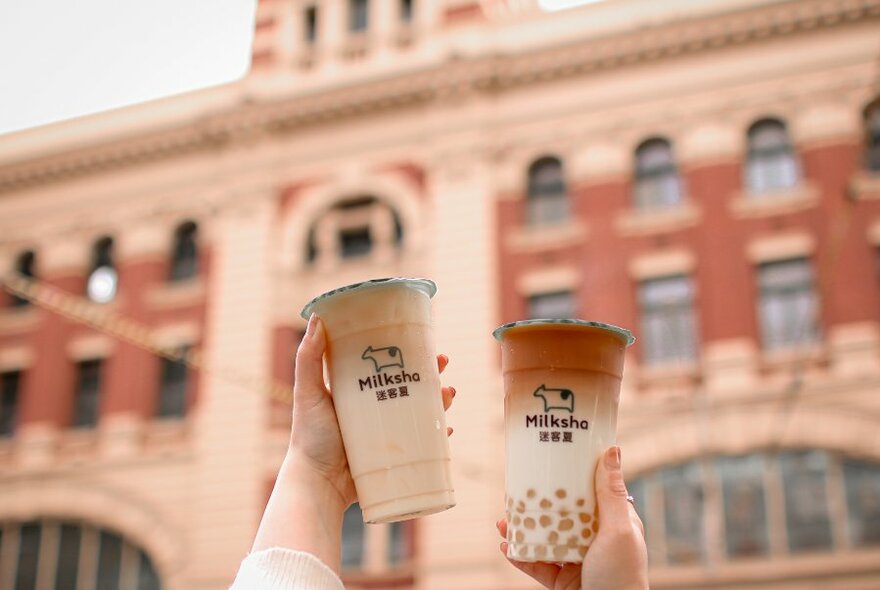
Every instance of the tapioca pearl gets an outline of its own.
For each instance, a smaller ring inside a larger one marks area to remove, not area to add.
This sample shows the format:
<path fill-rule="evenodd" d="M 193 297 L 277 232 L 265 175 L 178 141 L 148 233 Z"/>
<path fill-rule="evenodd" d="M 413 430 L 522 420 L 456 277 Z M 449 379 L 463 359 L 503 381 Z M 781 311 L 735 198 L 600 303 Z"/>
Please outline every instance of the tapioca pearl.
<path fill-rule="evenodd" d="M 532 489 L 529 489 L 527 492 L 527 496 L 530 500 L 531 499 L 535 498 L 537 494 L 536 490 Z"/>
<path fill-rule="evenodd" d="M 560 510 L 559 515 L 563 518 L 568 517 L 570 513 L 570 511 L 566 510 Z"/>
<path fill-rule="evenodd" d="M 552 521 L 551 517 L 547 515 L 542 515 L 539 520 L 541 526 L 545 528 L 551 525 Z"/>
<path fill-rule="evenodd" d="M 594 521 L 591 528 L 594 533 L 598 532 L 599 524 L 598 518 L 594 520 Z"/>
<path fill-rule="evenodd" d="M 548 500 L 547 498 L 543 498 L 540 502 L 540 506 L 541 508 L 546 510 L 551 508 L 553 504 L 552 505 L 552 501 Z"/>
<path fill-rule="evenodd" d="M 560 488 L 555 491 L 556 498 L 563 499 L 567 496 L 567 493 L 565 489 Z"/>
<path fill-rule="evenodd" d="M 568 547 L 562 546 L 557 546 L 553 548 L 553 555 L 557 560 L 561 560 L 565 558 L 568 552 Z"/>
<path fill-rule="evenodd" d="M 592 515 L 591 515 L 587 513 L 581 512 L 578 516 L 581 523 L 587 524 L 591 522 L 593 518 Z"/>
<path fill-rule="evenodd" d="M 519 546 L 516 551 L 517 556 L 524 558 L 528 556 L 528 546 L 522 545 L 524 546 Z"/>
<path fill-rule="evenodd" d="M 588 547 L 585 547 L 583 546 L 578 548 L 578 552 L 579 554 L 582 558 L 585 557 L 586 554 L 588 550 Z"/>
<path fill-rule="evenodd" d="M 579 539 L 578 539 L 577 535 L 571 535 L 568 539 L 566 545 L 571 548 L 577 547 L 579 543 Z"/>
<path fill-rule="evenodd" d="M 515 541 L 518 543 L 523 543 L 525 540 L 525 535 L 523 531 L 522 530 L 518 530 L 515 534 Z"/>
<path fill-rule="evenodd" d="M 521 524 L 522 520 L 520 516 L 518 515 L 514 515 L 511 521 L 512 522 L 514 526 L 518 526 Z"/>
<path fill-rule="evenodd" d="M 583 507 L 585 504 L 585 499 L 581 498 L 579 498 L 578 500 L 577 498 L 576 505 L 579 507 Z"/>
<path fill-rule="evenodd" d="M 559 539 L 559 535 L 557 531 L 551 531 L 548 536 L 548 542 L 551 544 L 555 544 L 557 543 Z"/>
<path fill-rule="evenodd" d="M 521 513 L 525 512 L 526 506 L 525 508 L 525 504 L 523 501 L 519 501 L 516 506 L 516 511 L 520 513 Z"/>
<path fill-rule="evenodd" d="M 592 535 L 592 530 L 589 528 L 585 528 L 581 530 L 581 536 L 584 538 L 590 538 Z"/>
<path fill-rule="evenodd" d="M 567 518 L 559 521 L 558 528 L 561 531 L 565 531 L 573 529 L 574 524 L 573 520 Z"/>
<path fill-rule="evenodd" d="M 526 517 L 523 522 L 523 523 L 525 527 L 526 528 L 531 530 L 536 528 L 536 524 L 534 519 L 530 517 Z"/>
<path fill-rule="evenodd" d="M 542 559 L 547 556 L 547 550 L 546 546 L 542 545 L 538 545 L 534 547 L 535 558 Z"/>

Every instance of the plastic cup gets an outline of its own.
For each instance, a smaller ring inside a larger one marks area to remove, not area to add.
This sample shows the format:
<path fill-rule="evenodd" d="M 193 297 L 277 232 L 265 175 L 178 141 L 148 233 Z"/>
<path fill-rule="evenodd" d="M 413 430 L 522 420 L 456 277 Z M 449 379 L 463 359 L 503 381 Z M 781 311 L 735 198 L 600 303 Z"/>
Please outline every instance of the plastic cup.
<path fill-rule="evenodd" d="M 331 390 L 347 457 L 365 522 L 374 523 L 401 521 L 442 511 L 455 505 L 450 469 L 450 457 L 431 320 L 431 297 L 436 293 L 436 284 L 426 279 L 389 278 L 372 280 L 339 288 L 317 297 L 304 307 L 301 315 L 307 319 L 313 312 L 324 322 L 327 338 L 326 359 Z"/>
<path fill-rule="evenodd" d="M 527 562 L 582 562 L 599 526 L 594 490 L 594 473 L 598 458 L 604 450 L 615 443 L 617 412 L 625 349 L 635 340 L 628 330 L 606 324 L 576 320 L 529 320 L 502 325 L 493 332 L 501 344 L 505 399 L 506 479 L 506 512 L 508 524 L 508 558 Z"/>

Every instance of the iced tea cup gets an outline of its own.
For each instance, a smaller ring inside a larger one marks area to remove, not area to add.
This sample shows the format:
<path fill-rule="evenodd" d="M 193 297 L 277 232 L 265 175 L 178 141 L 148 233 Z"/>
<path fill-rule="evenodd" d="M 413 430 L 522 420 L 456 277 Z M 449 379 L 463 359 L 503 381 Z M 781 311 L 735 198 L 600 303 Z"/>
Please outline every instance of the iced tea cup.
<path fill-rule="evenodd" d="M 617 412 L 625 349 L 635 341 L 629 331 L 612 325 L 580 320 L 528 320 L 502 325 L 493 332 L 501 344 L 505 399 L 506 481 L 506 512 L 508 524 L 508 558 L 527 562 L 582 562 L 599 528 L 594 489 L 594 473 L 598 458 L 606 448 L 615 444 Z"/>
<path fill-rule="evenodd" d="M 346 454 L 365 522 L 378 523 L 405 520 L 443 511 L 455 505 L 445 418 L 431 322 L 431 299 L 436 292 L 436 285 L 428 279 L 391 278 L 373 280 L 342 287 L 319 296 L 305 306 L 301 315 L 307 319 L 313 312 L 323 321 L 327 338 L 326 358 L 332 395 Z"/>

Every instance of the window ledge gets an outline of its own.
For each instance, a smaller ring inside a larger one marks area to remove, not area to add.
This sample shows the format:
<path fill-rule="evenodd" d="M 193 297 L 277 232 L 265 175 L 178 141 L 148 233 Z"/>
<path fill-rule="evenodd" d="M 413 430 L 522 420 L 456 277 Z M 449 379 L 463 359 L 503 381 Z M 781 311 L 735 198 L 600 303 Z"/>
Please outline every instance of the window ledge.
<path fill-rule="evenodd" d="M 0 333 L 16 333 L 29 331 L 37 326 L 39 319 L 39 312 L 32 304 L 26 307 L 18 308 L 9 308 L 4 310 L 0 310 Z"/>
<path fill-rule="evenodd" d="M 827 360 L 823 346 L 819 342 L 790 347 L 769 351 L 763 351 L 761 354 L 761 361 L 762 369 L 769 370 L 789 368 L 802 363 L 809 365 L 813 365 L 823 362 Z"/>
<path fill-rule="evenodd" d="M 59 451 L 58 455 L 65 461 L 73 461 L 91 459 L 96 459 L 98 454 L 98 447 L 99 433 L 97 425 L 94 427 L 71 427 L 65 430 L 62 434 L 59 443 Z"/>
<path fill-rule="evenodd" d="M 162 417 L 155 418 L 145 425 L 145 438 L 144 443 L 146 452 L 164 452 L 180 450 L 187 438 L 189 427 L 187 417 Z"/>
<path fill-rule="evenodd" d="M 585 224 L 576 220 L 570 220 L 563 223 L 520 227 L 514 229 L 507 235 L 506 242 L 507 247 L 513 252 L 531 252 L 554 249 L 578 245 L 587 237 L 588 230 Z"/>
<path fill-rule="evenodd" d="M 694 360 L 692 361 L 665 362 L 646 365 L 640 365 L 638 369 L 638 380 L 641 386 L 648 388 L 655 385 L 684 384 L 692 383 L 698 380 L 700 376 L 700 367 L 698 361 Z"/>
<path fill-rule="evenodd" d="M 192 306 L 202 302 L 206 294 L 205 282 L 200 276 L 189 280 L 164 283 L 153 288 L 146 293 L 146 303 L 152 307 L 162 309 Z"/>
<path fill-rule="evenodd" d="M 852 197 L 858 200 L 880 200 L 880 171 L 875 172 L 867 171 L 861 171 L 852 177 L 850 184 Z"/>
<path fill-rule="evenodd" d="M 673 232 L 697 225 L 701 219 L 700 209 L 692 202 L 686 201 L 677 206 L 652 209 L 631 209 L 624 212 L 616 218 L 615 225 L 618 232 L 625 236 L 640 236 Z"/>
<path fill-rule="evenodd" d="M 806 210 L 814 207 L 820 202 L 820 192 L 817 186 L 810 184 L 801 184 L 793 188 L 767 192 L 758 194 L 746 192 L 736 193 L 730 204 L 730 211 L 735 218 L 757 218 L 788 214 Z"/>

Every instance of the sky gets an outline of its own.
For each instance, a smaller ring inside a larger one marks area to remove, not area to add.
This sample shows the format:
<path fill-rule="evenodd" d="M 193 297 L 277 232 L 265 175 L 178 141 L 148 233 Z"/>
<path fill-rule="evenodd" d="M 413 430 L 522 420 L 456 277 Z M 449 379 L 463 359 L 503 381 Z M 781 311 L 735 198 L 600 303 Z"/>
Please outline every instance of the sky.
<path fill-rule="evenodd" d="M 256 0 L 5 0 L 0 3 L 0 130 L 2 134 L 233 81 L 245 75 L 250 67 Z"/>

